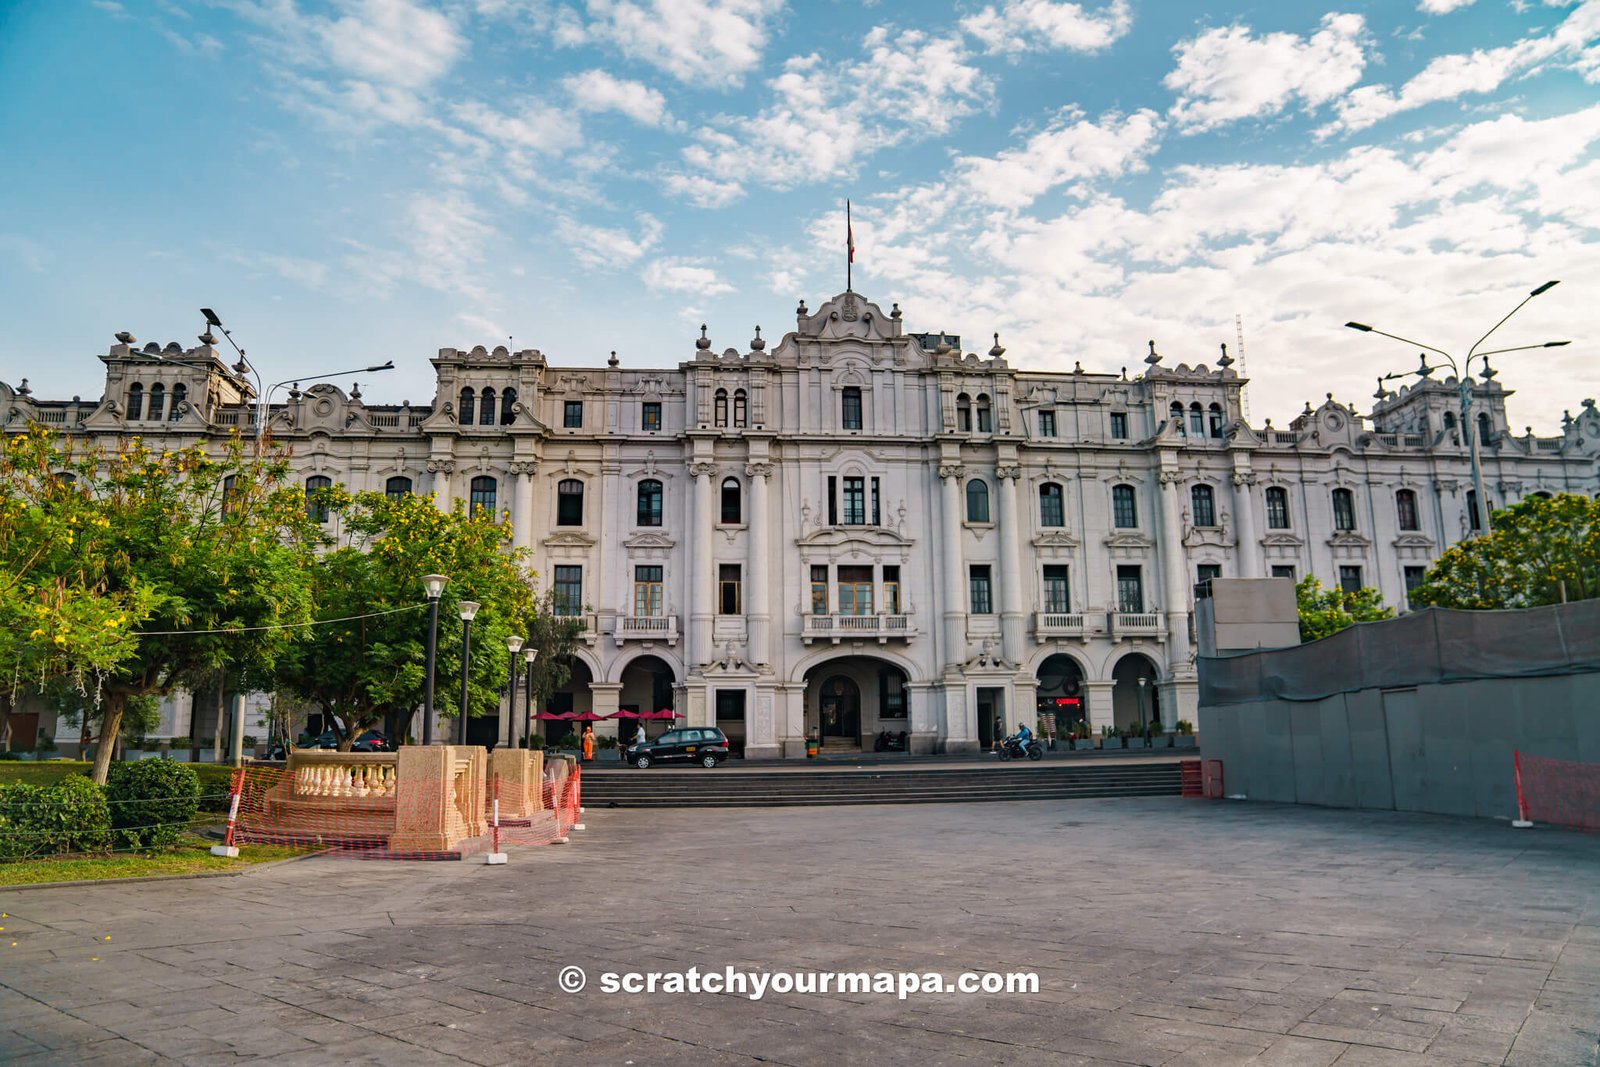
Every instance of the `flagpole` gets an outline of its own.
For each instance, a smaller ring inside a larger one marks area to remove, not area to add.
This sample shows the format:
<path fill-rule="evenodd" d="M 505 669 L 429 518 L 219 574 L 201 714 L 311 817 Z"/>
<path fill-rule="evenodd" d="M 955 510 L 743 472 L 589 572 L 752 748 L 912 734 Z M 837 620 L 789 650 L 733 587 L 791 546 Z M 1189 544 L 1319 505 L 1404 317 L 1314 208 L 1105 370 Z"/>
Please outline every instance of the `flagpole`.
<path fill-rule="evenodd" d="M 847 198 L 847 292 L 853 292 L 853 229 L 851 221 L 851 211 L 850 202 Z"/>

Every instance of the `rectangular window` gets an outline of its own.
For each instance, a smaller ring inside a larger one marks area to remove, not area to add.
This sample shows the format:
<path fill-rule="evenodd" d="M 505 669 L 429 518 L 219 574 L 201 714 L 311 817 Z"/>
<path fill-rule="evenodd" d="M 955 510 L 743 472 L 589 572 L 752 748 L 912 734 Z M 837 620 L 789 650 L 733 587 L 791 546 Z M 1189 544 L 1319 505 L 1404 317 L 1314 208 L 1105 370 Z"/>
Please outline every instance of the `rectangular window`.
<path fill-rule="evenodd" d="M 847 387 L 842 390 L 841 397 L 841 427 L 846 430 L 859 430 L 863 429 L 862 404 L 862 390 L 858 387 Z"/>
<path fill-rule="evenodd" d="M 1127 413 L 1113 412 L 1110 416 L 1111 435 L 1113 439 L 1127 439 L 1129 435 Z"/>
<path fill-rule="evenodd" d="M 1054 410 L 1040 410 L 1038 414 L 1039 437 L 1052 438 L 1056 436 L 1056 419 Z"/>
<path fill-rule="evenodd" d="M 972 565 L 969 570 L 970 613 L 980 615 L 994 614 L 992 595 L 991 570 L 990 565 Z"/>
<path fill-rule="evenodd" d="M 1273 578 L 1282 578 L 1292 580 L 1296 580 L 1296 568 L 1292 565 L 1272 565 L 1269 575 Z"/>
<path fill-rule="evenodd" d="M 863 525 L 866 521 L 865 479 L 860 477 L 844 477 L 843 482 L 843 522 L 847 525 Z"/>
<path fill-rule="evenodd" d="M 820 616 L 828 614 L 829 590 L 828 567 L 824 565 L 815 565 L 810 568 L 811 602 L 811 614 Z"/>
<path fill-rule="evenodd" d="M 583 403 L 579 401 L 569 401 L 564 401 L 563 422 L 564 428 L 581 428 L 583 424 Z"/>
<path fill-rule="evenodd" d="M 1197 437 L 1203 437 L 1206 433 L 1206 427 L 1204 415 L 1200 410 L 1192 407 L 1190 413 L 1190 429 L 1193 435 Z"/>
<path fill-rule="evenodd" d="M 663 613 L 663 567 L 658 565 L 635 567 L 634 599 L 634 616 L 660 617 Z"/>
<path fill-rule="evenodd" d="M 1064 527 L 1064 509 L 1063 492 L 1060 485 L 1053 483 L 1047 483 L 1040 487 L 1040 524 L 1045 527 Z"/>
<path fill-rule="evenodd" d="M 885 565 L 883 569 L 884 609 L 888 614 L 900 614 L 900 567 Z"/>
<path fill-rule="evenodd" d="M 742 615 L 741 580 L 741 564 L 721 564 L 719 568 L 718 595 L 718 613 L 724 615 Z"/>
<path fill-rule="evenodd" d="M 1193 509 L 1193 524 L 1198 527 L 1211 527 L 1216 525 L 1214 495 L 1210 486 L 1193 486 L 1191 493 L 1191 501 Z"/>
<path fill-rule="evenodd" d="M 558 565 L 554 568 L 554 613 L 559 616 L 575 616 L 581 613 L 582 606 L 582 566 Z"/>
<path fill-rule="evenodd" d="M 1142 588 L 1142 573 L 1140 565 L 1119 565 L 1116 572 L 1117 594 L 1117 611 L 1125 613 L 1140 613 L 1144 611 Z"/>
<path fill-rule="evenodd" d="M 1404 582 L 1407 605 L 1408 610 L 1414 610 L 1411 600 L 1412 595 L 1426 580 L 1427 568 L 1422 566 L 1405 566 L 1404 571 Z"/>
<path fill-rule="evenodd" d="M 1222 573 L 1222 569 L 1220 565 L 1212 564 L 1201 564 L 1197 566 L 1197 583 L 1202 584 L 1214 578 L 1220 578 Z"/>
<path fill-rule="evenodd" d="M 1070 613 L 1069 567 L 1065 565 L 1044 565 L 1043 570 L 1044 594 L 1044 610 L 1049 613 Z"/>
<path fill-rule="evenodd" d="M 1113 486 L 1113 520 L 1115 528 L 1126 529 L 1137 528 L 1138 524 L 1135 489 L 1128 485 Z"/>
<path fill-rule="evenodd" d="M 1267 524 L 1270 529 L 1290 529 L 1288 505 L 1287 491 L 1280 487 L 1268 487 L 1265 493 Z"/>
<path fill-rule="evenodd" d="M 879 707 L 878 715 L 880 719 L 902 719 L 907 717 L 906 702 L 905 677 L 896 667 L 881 667 L 879 673 L 880 680 Z"/>
<path fill-rule="evenodd" d="M 1332 503 L 1335 531 L 1348 532 L 1356 530 L 1356 523 L 1354 499 L 1353 493 L 1347 489 L 1340 488 L 1332 491 Z"/>
<path fill-rule="evenodd" d="M 660 431 L 662 422 L 662 406 L 660 402 L 643 402 L 641 418 L 643 431 Z"/>
<path fill-rule="evenodd" d="M 1345 593 L 1350 594 L 1359 592 L 1363 587 L 1362 567 L 1358 566 L 1342 565 L 1339 569 L 1339 582 L 1341 590 Z"/>
<path fill-rule="evenodd" d="M 881 526 L 880 487 L 880 479 L 873 476 L 870 480 L 870 497 L 871 521 L 873 526 Z"/>
<path fill-rule="evenodd" d="M 827 481 L 827 516 L 828 526 L 838 525 L 837 476 L 828 476 Z"/>
<path fill-rule="evenodd" d="M 838 576 L 838 601 L 840 615 L 873 615 L 873 575 L 871 566 L 839 566 L 837 570 Z"/>
<path fill-rule="evenodd" d="M 980 398 L 980 403 L 977 409 L 977 429 L 979 433 L 992 433 L 992 413 L 989 404 Z"/>

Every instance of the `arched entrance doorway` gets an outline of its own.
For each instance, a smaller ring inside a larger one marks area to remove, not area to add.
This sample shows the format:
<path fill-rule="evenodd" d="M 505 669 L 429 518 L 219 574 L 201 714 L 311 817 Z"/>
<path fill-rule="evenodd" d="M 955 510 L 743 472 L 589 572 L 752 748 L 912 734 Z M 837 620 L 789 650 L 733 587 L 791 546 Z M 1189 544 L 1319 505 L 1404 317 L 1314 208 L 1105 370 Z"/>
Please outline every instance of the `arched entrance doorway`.
<path fill-rule="evenodd" d="M 1038 669 L 1037 708 L 1042 733 L 1053 723 L 1055 736 L 1063 738 L 1074 732 L 1087 737 L 1089 712 L 1083 671 L 1077 661 L 1069 655 L 1058 653 L 1046 658 Z"/>
<path fill-rule="evenodd" d="M 620 675 L 621 688 L 618 698 L 617 736 L 631 743 L 639 725 L 643 725 L 649 738 L 673 727 L 675 719 L 663 718 L 639 720 L 636 716 L 642 712 L 674 711 L 674 689 L 675 677 L 672 667 L 658 656 L 646 655 L 629 662 Z"/>
<path fill-rule="evenodd" d="M 1138 721 L 1160 722 L 1159 692 L 1157 688 L 1158 670 L 1153 661 L 1141 653 L 1131 653 L 1119 659 L 1113 671 L 1114 688 L 1113 693 L 1114 723 L 1120 729 L 1130 727 Z"/>
<path fill-rule="evenodd" d="M 849 656 L 818 664 L 806 673 L 805 719 L 806 735 L 819 738 L 824 751 L 870 748 L 879 732 L 909 733 L 909 697 L 906 674 L 892 663 L 865 656 Z"/>
<path fill-rule="evenodd" d="M 588 665 L 581 658 L 573 657 L 570 662 L 570 675 L 566 683 L 549 694 L 543 707 L 535 707 L 535 713 L 554 713 L 589 712 L 593 710 L 591 686 L 593 676 Z M 549 744 L 555 744 L 568 732 L 581 734 L 583 723 L 544 719 L 535 719 L 534 732 Z"/>

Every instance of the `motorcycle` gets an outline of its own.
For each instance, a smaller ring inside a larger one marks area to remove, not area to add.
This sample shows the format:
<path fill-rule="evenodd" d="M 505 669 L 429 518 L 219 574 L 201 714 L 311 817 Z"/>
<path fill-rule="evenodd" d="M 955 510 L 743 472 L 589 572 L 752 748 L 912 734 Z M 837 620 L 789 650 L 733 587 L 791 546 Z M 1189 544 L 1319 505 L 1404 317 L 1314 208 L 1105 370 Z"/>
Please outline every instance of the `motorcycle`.
<path fill-rule="evenodd" d="M 1021 744 L 1017 736 L 1013 735 L 1005 738 L 995 749 L 996 756 L 1002 761 L 1025 758 L 1036 761 L 1042 759 L 1044 752 L 1043 743 L 1036 737 L 1031 737 L 1025 745 Z"/>
<path fill-rule="evenodd" d="M 903 752 L 907 750 L 907 733 L 884 730 L 875 737 L 874 750 L 878 752 L 893 751 L 899 751 Z"/>

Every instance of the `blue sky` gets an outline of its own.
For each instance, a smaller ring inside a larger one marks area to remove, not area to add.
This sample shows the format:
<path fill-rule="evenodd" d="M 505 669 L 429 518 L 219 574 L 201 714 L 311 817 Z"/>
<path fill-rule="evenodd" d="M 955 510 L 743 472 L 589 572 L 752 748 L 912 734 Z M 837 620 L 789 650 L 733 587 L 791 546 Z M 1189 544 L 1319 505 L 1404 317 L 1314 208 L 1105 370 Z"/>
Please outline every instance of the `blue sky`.
<path fill-rule="evenodd" d="M 786 3 L 770 0 L 0 0 L 0 322 L 0 378 L 47 396 L 99 395 L 98 361 L 115 331 L 190 344 L 213 306 L 271 381 L 394 359 L 399 368 L 362 386 L 370 402 L 426 401 L 438 347 L 504 343 L 540 348 L 555 364 L 596 365 L 614 348 L 625 366 L 670 366 L 690 357 L 702 321 L 718 349 L 789 331 L 798 299 L 815 305 L 844 287 L 844 199 L 854 201 L 855 290 L 903 308 L 909 329 L 958 331 L 979 352 L 998 330 L 1013 366 L 1138 372 L 1148 338 L 1173 362 L 1211 362 L 1243 318 L 1252 420 L 1282 423 L 1326 391 L 1367 411 L 1377 374 L 1416 366 L 1414 349 L 1340 328 L 1350 318 L 1460 353 L 1539 282 L 1563 279 L 1495 337 L 1505 345 L 1571 338 L 1570 348 L 1503 357 L 1513 424 L 1553 432 L 1563 410 L 1600 393 L 1594 310 L 1600 292 L 1600 1 L 1423 0 L 1404 3 L 1188 3 L 1148 0 Z"/>

